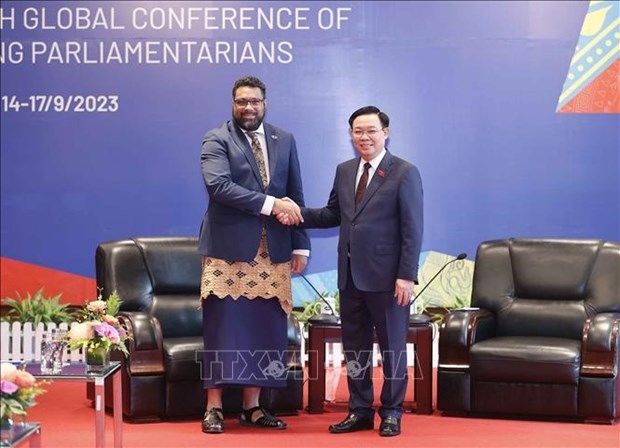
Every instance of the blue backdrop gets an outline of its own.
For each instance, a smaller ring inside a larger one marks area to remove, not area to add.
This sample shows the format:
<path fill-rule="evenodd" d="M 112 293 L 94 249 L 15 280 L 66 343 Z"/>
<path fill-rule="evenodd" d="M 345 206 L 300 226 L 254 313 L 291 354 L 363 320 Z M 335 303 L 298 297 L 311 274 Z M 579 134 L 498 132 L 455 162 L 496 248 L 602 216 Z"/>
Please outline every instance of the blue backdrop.
<path fill-rule="evenodd" d="M 472 257 L 481 240 L 514 236 L 578 237 L 620 240 L 620 125 L 618 115 L 557 114 L 555 110 L 589 3 L 581 1 L 421 2 L 31 2 L 2 1 L 1 240 L 1 256 L 94 278 L 93 249 L 102 241 L 134 236 L 196 235 L 208 200 L 198 167 L 202 134 L 231 117 L 231 83 L 241 75 L 254 74 L 268 85 L 268 121 L 294 132 L 297 139 L 307 203 L 318 207 L 327 201 L 336 165 L 354 155 L 346 121 L 352 111 L 367 104 L 377 105 L 391 117 L 390 151 L 417 164 L 424 180 L 426 224 L 423 249 L 455 254 L 465 251 Z M 313 249 L 308 273 L 335 269 L 336 231 L 312 231 Z M 181 45 L 181 60 L 163 62 L 163 45 Z M 281 21 L 259 26 L 257 7 L 264 14 L 276 11 Z M 194 18 L 183 25 L 159 19 L 169 14 Z M 245 60 L 225 50 L 235 45 L 245 50 Z M 261 48 L 271 49 L 272 42 L 275 50 L 258 61 Z M 104 111 L 89 111 L 97 103 Z M 296 13 L 297 23 L 288 21 Z"/>

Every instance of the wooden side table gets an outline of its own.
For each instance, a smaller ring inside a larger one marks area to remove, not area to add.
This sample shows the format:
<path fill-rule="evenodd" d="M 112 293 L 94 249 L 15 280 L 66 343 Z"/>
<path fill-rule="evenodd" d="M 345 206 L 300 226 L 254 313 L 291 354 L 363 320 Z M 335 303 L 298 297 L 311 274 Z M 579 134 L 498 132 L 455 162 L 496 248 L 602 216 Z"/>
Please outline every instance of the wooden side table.
<path fill-rule="evenodd" d="M 325 344 L 329 342 L 341 342 L 341 328 L 340 324 L 328 322 L 309 323 L 308 344 L 308 404 L 307 411 L 311 414 L 320 414 L 324 412 L 325 390 Z M 433 413 L 432 404 L 432 354 L 433 348 L 432 341 L 433 327 L 431 323 L 413 323 L 409 325 L 407 342 L 416 345 L 415 353 L 416 357 L 414 380 L 414 405 L 411 410 L 419 414 L 429 414 Z"/>

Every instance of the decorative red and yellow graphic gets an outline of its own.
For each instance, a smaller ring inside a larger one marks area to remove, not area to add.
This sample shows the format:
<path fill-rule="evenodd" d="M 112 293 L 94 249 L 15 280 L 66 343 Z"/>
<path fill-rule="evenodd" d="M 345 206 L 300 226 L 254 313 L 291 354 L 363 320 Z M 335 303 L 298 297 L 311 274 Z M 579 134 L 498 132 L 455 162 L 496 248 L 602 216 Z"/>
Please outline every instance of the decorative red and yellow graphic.
<path fill-rule="evenodd" d="M 558 104 L 556 111 L 560 113 L 620 113 L 620 3 L 616 1 L 591 1 L 583 23 L 578 43 L 574 53 Z"/>

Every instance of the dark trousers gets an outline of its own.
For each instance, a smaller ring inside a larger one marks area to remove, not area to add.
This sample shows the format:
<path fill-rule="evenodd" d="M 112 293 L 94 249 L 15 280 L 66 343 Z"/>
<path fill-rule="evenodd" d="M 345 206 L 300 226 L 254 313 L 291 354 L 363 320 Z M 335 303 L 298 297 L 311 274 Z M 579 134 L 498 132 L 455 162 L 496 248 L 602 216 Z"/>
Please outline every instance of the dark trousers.
<path fill-rule="evenodd" d="M 393 291 L 387 292 L 367 292 L 358 290 L 354 285 L 349 271 L 345 288 L 340 291 L 340 309 L 342 324 L 342 339 L 347 368 L 347 381 L 349 393 L 349 409 L 358 415 L 373 419 L 374 413 L 372 406 L 374 400 L 372 356 L 374 327 L 382 355 L 384 380 L 380 398 L 381 405 L 378 411 L 380 416 L 384 418 L 390 415 L 400 418 L 403 412 L 403 403 L 408 382 L 406 348 L 409 314 L 409 307 L 403 307 L 397 304 Z"/>

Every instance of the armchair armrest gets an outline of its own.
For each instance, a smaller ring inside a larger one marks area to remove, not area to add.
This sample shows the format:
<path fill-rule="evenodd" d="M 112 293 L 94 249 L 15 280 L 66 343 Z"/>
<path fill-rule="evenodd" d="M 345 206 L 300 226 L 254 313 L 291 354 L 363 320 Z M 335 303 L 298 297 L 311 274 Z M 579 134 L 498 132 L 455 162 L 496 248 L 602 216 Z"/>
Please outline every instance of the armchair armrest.
<path fill-rule="evenodd" d="M 128 347 L 129 355 L 126 360 L 128 372 L 132 375 L 153 375 L 164 374 L 163 347 L 163 338 L 160 325 L 157 318 L 141 312 L 121 312 L 118 317 L 121 324 L 125 326 L 131 337 L 128 341 Z"/>
<path fill-rule="evenodd" d="M 581 375 L 592 377 L 614 377 L 618 374 L 618 369 L 620 334 L 620 313 L 602 313 L 586 320 L 583 330 L 582 345 L 582 356 Z"/>
<path fill-rule="evenodd" d="M 474 343 L 491 337 L 494 332 L 495 324 L 495 317 L 491 312 L 484 310 L 456 310 L 445 315 L 440 331 L 439 344 L 439 364 L 440 368 L 446 368 L 458 370 L 467 370 L 469 367 L 469 348 Z"/>
<path fill-rule="evenodd" d="M 288 346 L 300 348 L 301 344 L 301 339 L 302 337 L 299 322 L 295 315 L 291 313 L 287 318 L 287 334 Z"/>

